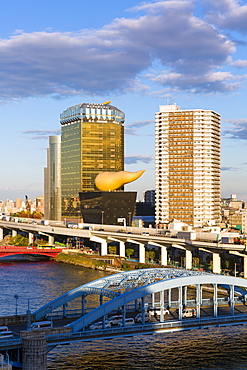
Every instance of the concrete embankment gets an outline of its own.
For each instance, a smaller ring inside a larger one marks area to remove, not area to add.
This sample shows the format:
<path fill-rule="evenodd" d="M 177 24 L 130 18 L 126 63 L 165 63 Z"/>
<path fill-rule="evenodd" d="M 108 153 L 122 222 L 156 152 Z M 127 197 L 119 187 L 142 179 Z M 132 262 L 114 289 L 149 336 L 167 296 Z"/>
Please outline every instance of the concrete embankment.
<path fill-rule="evenodd" d="M 80 266 L 93 269 L 106 271 L 113 272 L 119 272 L 123 270 L 119 267 L 114 266 L 96 258 L 90 257 L 84 254 L 77 250 L 65 250 L 57 256 L 55 260 L 58 262 L 60 262 L 77 265 Z"/>

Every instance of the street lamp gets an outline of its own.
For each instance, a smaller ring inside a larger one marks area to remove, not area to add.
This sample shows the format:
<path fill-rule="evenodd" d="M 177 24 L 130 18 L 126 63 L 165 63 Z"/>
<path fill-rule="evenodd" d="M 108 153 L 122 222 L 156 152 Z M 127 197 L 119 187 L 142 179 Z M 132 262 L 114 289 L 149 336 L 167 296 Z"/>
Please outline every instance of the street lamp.
<path fill-rule="evenodd" d="M 14 295 L 15 301 L 16 299 L 15 308 L 15 314 L 17 317 L 17 310 L 18 302 L 17 302 L 19 298 L 19 296 L 18 295 Z"/>

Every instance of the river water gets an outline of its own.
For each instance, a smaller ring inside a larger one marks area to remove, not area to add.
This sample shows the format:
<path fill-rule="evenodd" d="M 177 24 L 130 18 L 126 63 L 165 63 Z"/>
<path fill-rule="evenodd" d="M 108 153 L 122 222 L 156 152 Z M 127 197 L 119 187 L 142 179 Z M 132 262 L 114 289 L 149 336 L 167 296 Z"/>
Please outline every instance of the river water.
<path fill-rule="evenodd" d="M 98 341 L 90 343 L 76 343 L 65 346 L 59 346 L 48 353 L 48 370 L 67 370 L 71 369 L 80 370 L 111 370 L 160 369 L 173 370 L 177 369 L 188 370 L 238 370 L 247 369 L 247 327 L 243 326 L 199 330 L 177 333 L 136 336 L 132 338 Z M 15 309 L 19 314 L 26 313 L 28 297 L 30 301 L 30 307 L 33 311 L 50 300 L 78 286 L 99 278 L 105 276 L 104 272 L 96 271 L 77 266 L 63 264 L 50 261 L 48 262 L 36 262 L 0 263 L 0 284 L 1 288 L 0 309 L 0 316 L 15 314 Z M 18 294 L 18 299 L 14 298 Z"/>

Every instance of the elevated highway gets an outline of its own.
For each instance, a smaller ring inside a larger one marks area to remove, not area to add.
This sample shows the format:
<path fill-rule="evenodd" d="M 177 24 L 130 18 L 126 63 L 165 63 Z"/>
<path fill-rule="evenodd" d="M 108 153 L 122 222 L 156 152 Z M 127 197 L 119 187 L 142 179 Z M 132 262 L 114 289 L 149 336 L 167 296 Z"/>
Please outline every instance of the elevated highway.
<path fill-rule="evenodd" d="M 174 238 L 161 235 L 157 235 L 157 230 L 152 228 L 142 229 L 146 231 L 141 233 L 140 228 L 128 227 L 124 230 L 117 226 L 109 225 L 93 225 L 85 224 L 85 229 L 68 228 L 60 225 L 44 225 L 28 223 L 22 223 L 0 220 L 0 239 L 3 238 L 3 228 L 11 229 L 13 236 L 17 235 L 18 231 L 26 231 L 29 235 L 30 244 L 31 244 L 35 233 L 48 236 L 48 244 L 53 244 L 55 235 L 62 235 L 68 237 L 77 237 L 87 239 L 100 244 L 100 254 L 103 256 L 108 254 L 108 243 L 115 241 L 119 244 L 119 253 L 120 257 L 126 257 L 125 253 L 126 243 L 133 243 L 138 245 L 139 255 L 139 261 L 145 264 L 145 245 L 151 245 L 160 248 L 160 264 L 167 267 L 168 260 L 167 247 L 173 247 L 185 251 L 185 269 L 192 269 L 192 251 L 198 248 L 213 255 L 213 273 L 220 273 L 221 269 L 221 254 L 225 251 L 243 258 L 244 273 L 244 277 L 247 278 L 247 254 L 246 245 L 236 244 L 227 244 L 194 240 L 190 240 L 181 238 Z"/>

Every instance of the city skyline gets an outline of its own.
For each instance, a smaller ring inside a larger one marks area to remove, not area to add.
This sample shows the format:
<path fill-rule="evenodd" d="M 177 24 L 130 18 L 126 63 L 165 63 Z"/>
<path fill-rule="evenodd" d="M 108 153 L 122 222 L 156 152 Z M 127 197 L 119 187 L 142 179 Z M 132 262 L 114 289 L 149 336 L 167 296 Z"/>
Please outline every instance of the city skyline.
<path fill-rule="evenodd" d="M 13 0 L 11 8 L 7 3 L 2 4 L 0 51 L 1 80 L 0 85 L 0 115 L 2 124 L 0 200 L 22 198 L 27 194 L 31 198 L 43 194 L 43 169 L 46 165 L 46 150 L 49 136 L 60 135 L 59 114 L 69 106 L 90 102 L 100 103 L 110 101 L 125 113 L 125 171 L 147 170 L 142 178 L 132 184 L 126 186 L 126 190 L 138 190 L 140 200 L 145 190 L 154 189 L 154 117 L 160 105 L 175 102 L 184 109 L 207 109 L 217 111 L 221 116 L 222 125 L 221 186 L 221 195 L 228 198 L 233 192 L 240 199 L 247 200 L 247 192 L 244 185 L 247 179 L 245 158 L 247 134 L 247 123 L 245 105 L 247 66 L 245 37 L 247 29 L 246 20 L 247 10 L 246 1 L 221 0 L 216 3 L 211 0 L 201 2 L 189 1 L 148 1 L 128 0 L 116 3 L 111 0 L 90 0 L 65 2 L 56 0 L 49 2 L 45 0 L 34 7 L 26 0 L 21 3 Z"/>

